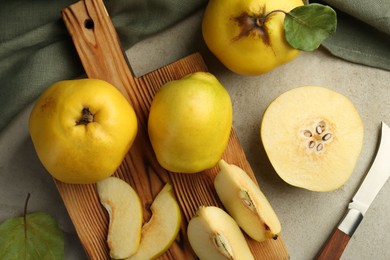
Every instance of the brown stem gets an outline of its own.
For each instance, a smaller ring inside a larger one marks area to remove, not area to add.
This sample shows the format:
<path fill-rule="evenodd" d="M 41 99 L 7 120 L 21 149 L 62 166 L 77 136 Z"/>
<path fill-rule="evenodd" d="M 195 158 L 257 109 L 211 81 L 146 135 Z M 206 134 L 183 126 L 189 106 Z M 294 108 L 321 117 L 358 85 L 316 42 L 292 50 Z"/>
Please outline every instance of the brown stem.
<path fill-rule="evenodd" d="M 25 203 L 24 209 L 24 213 L 23 217 L 24 221 L 24 229 L 25 241 L 27 241 L 27 210 L 28 202 L 30 198 L 31 194 L 29 193 L 28 192 L 27 197 Z"/>
<path fill-rule="evenodd" d="M 267 19 L 272 15 L 275 13 L 280 12 L 286 14 L 284 15 L 288 15 L 288 13 L 282 10 L 276 9 L 278 10 L 274 10 L 268 13 L 263 17 L 257 17 L 256 21 L 256 25 L 260 27 L 262 27 Z"/>
<path fill-rule="evenodd" d="M 89 108 L 83 108 L 82 112 L 82 116 L 80 120 L 78 121 L 76 121 L 76 125 L 84 124 L 85 125 L 89 123 L 92 123 L 94 118 L 94 115 L 90 112 Z"/>

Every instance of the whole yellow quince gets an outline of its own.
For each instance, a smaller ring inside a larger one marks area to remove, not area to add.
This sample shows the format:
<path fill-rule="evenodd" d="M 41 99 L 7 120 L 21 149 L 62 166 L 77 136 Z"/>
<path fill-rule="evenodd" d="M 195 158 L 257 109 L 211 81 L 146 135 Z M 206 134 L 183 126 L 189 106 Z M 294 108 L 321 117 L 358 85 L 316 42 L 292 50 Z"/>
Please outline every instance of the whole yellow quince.
<path fill-rule="evenodd" d="M 294 8 L 303 5 L 302 0 L 210 0 L 205 10 L 202 25 L 203 36 L 206 44 L 212 53 L 229 69 L 239 74 L 246 75 L 258 75 L 269 71 L 293 59 L 299 54 L 298 50 L 291 47 L 285 39 L 284 30 L 284 13 L 276 10 L 281 10 L 288 12 Z"/>
<path fill-rule="evenodd" d="M 37 154 L 44 167 L 55 178 L 63 182 L 80 184 L 94 183 L 113 174 L 119 166 L 133 143 L 137 132 L 137 120 L 134 110 L 124 96 L 113 86 L 107 82 L 95 79 L 78 79 L 58 82 L 46 89 L 38 99 L 30 115 L 29 126 L 30 134 Z"/>
<path fill-rule="evenodd" d="M 227 145 L 231 130 L 232 124 L 232 105 L 230 97 L 226 90 L 212 74 L 204 72 L 197 72 L 186 76 L 179 80 L 169 82 L 160 88 L 153 99 L 150 110 L 148 122 L 148 131 L 151 143 L 156 155 L 158 162 L 166 169 L 173 172 L 190 173 L 196 173 L 211 168 L 217 164 L 223 153 Z"/>

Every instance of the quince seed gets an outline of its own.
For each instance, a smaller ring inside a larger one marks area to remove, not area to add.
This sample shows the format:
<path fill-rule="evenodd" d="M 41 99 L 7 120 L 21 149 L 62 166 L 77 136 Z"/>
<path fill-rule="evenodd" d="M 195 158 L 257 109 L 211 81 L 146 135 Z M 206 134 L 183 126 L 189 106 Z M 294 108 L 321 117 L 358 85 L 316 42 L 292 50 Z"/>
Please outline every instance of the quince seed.
<path fill-rule="evenodd" d="M 332 136 L 332 134 L 330 133 L 326 133 L 322 138 L 323 141 L 328 141 Z"/>
<path fill-rule="evenodd" d="M 233 255 L 233 251 L 227 239 L 222 235 L 218 233 L 216 233 L 213 238 L 214 245 L 215 245 L 219 252 L 220 252 L 229 259 L 234 259 Z"/>
<path fill-rule="evenodd" d="M 251 211 L 256 212 L 256 208 L 254 204 L 252 199 L 251 198 L 248 191 L 246 190 L 240 190 L 239 195 L 239 196 L 243 202 Z"/>
<path fill-rule="evenodd" d="M 311 137 L 314 135 L 310 132 L 312 131 L 306 130 L 305 130 L 303 134 L 304 134 L 305 137 Z"/>

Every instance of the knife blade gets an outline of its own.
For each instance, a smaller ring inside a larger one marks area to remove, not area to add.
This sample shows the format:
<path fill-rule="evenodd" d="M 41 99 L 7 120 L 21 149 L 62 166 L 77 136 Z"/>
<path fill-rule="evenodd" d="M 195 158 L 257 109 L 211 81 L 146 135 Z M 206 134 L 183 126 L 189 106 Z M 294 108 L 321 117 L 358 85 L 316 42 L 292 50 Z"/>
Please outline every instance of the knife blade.
<path fill-rule="evenodd" d="M 381 136 L 379 146 L 374 160 L 364 180 L 352 199 L 348 206 L 348 211 L 340 223 L 335 229 L 317 257 L 316 260 L 332 260 L 339 259 L 348 243 L 349 240 L 359 225 L 369 207 L 379 192 L 386 182 L 390 175 L 390 128 L 382 121 L 381 128 Z"/>

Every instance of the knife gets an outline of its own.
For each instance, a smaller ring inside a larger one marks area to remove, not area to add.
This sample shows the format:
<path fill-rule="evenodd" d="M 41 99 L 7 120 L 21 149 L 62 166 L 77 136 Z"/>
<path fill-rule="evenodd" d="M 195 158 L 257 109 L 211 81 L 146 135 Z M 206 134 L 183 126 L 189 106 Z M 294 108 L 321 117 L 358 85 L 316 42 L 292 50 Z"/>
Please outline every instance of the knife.
<path fill-rule="evenodd" d="M 351 237 L 362 220 L 364 215 L 380 190 L 386 182 L 390 175 L 390 128 L 382 121 L 381 130 L 381 138 L 375 159 L 363 182 L 354 196 L 348 207 L 348 211 L 338 226 L 333 232 L 328 240 L 320 252 L 316 259 L 319 260 L 335 260 L 340 258 Z"/>

